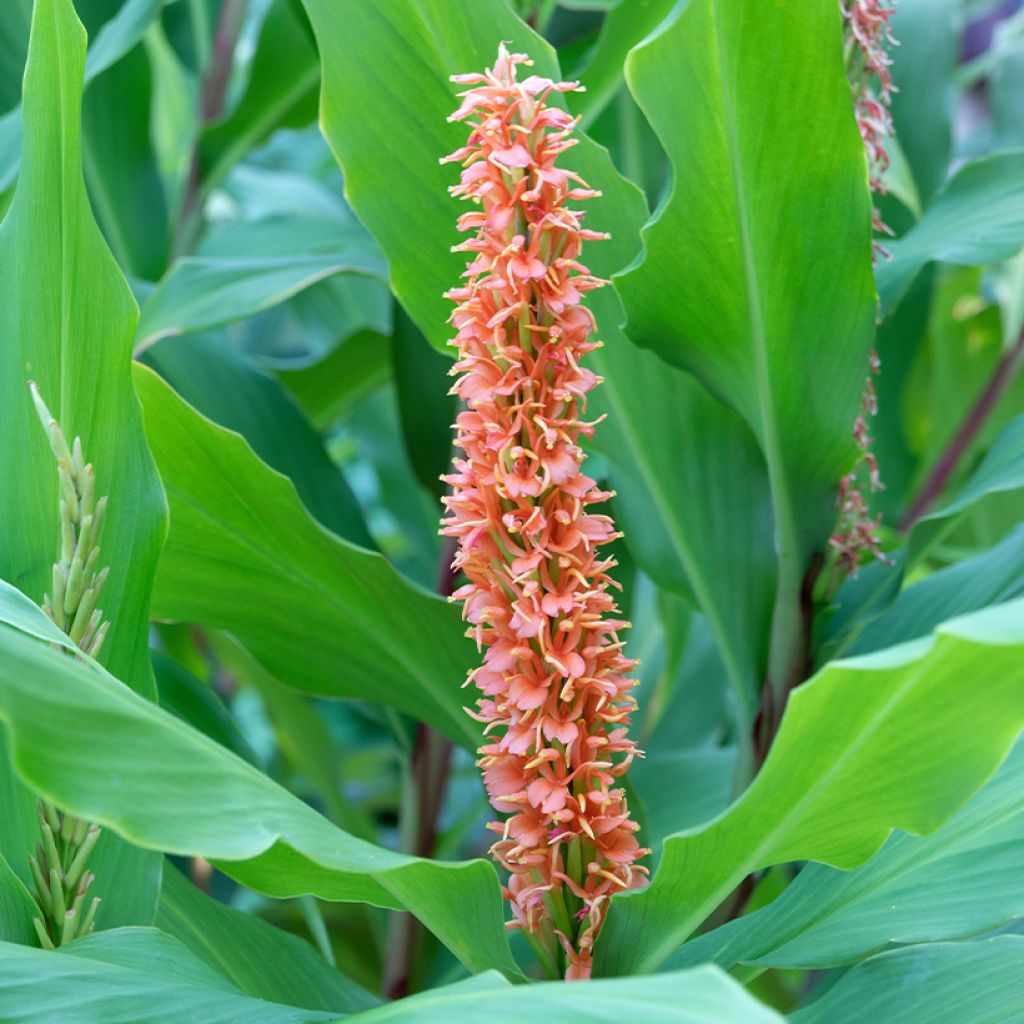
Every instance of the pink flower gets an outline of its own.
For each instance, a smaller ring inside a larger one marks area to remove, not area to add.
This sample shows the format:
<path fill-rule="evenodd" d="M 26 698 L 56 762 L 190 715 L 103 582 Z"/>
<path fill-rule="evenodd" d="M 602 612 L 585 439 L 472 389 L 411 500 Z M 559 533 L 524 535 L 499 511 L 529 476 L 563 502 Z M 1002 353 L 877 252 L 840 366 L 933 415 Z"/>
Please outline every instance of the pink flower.
<path fill-rule="evenodd" d="M 516 68 L 530 61 L 501 47 L 493 70 L 453 79 L 471 86 L 451 120 L 469 121 L 469 142 L 445 159 L 462 164 L 461 181 L 449 191 L 480 206 L 457 222 L 474 236 L 456 248 L 471 255 L 463 285 L 453 289 L 457 381 L 453 390 L 468 406 L 457 418 L 457 444 L 465 455 L 454 461 L 443 531 L 460 542 L 454 564 L 470 581 L 456 593 L 485 663 L 469 675 L 483 695 L 471 715 L 485 724 L 489 741 L 478 751 L 488 794 L 495 809 L 513 816 L 490 827 L 501 836 L 491 852 L 511 876 L 504 892 L 514 908 L 511 927 L 521 927 L 550 951 L 562 948 L 567 978 L 589 977 L 593 944 L 613 893 L 645 883 L 646 869 L 635 863 L 648 852 L 637 843 L 625 795 L 616 782 L 639 752 L 625 734 L 634 699 L 631 661 L 622 654 L 618 631 L 625 628 L 609 590 L 614 559 L 600 557 L 600 548 L 619 536 L 610 517 L 589 510 L 610 496 L 580 471 L 585 456 L 579 445 L 596 427 L 582 419 L 588 393 L 601 381 L 579 362 L 595 347 L 593 314 L 580 305 L 582 294 L 602 285 L 579 260 L 583 241 L 607 236 L 581 228 L 582 214 L 566 206 L 596 196 L 576 174 L 554 166 L 559 155 L 573 145 L 574 118 L 545 103 L 550 94 L 577 88 L 533 75 L 518 83 Z"/>

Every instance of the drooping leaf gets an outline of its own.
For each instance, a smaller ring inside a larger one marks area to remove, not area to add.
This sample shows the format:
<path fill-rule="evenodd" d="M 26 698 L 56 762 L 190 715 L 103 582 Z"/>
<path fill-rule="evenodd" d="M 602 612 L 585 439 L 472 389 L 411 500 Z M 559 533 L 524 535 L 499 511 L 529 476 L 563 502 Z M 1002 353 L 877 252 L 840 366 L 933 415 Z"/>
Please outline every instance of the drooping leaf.
<path fill-rule="evenodd" d="M 272 926 L 258 917 L 233 909 L 202 893 L 174 868 L 166 865 L 156 922 L 159 928 L 176 938 L 248 996 L 317 1010 L 351 1013 L 374 1006 L 379 1001 L 328 964 L 306 941 Z"/>
<path fill-rule="evenodd" d="M 11 1024 L 28 1024 L 40 1021 L 73 1021 L 77 1024 L 176 1024 L 188 1020 L 201 1021 L 205 1024 L 232 1024 L 243 1019 L 249 1024 L 310 1024 L 337 1020 L 337 1014 L 277 1005 L 246 997 L 170 936 L 151 929 L 122 929 L 82 939 L 56 953 L 2 943 L 0 959 L 0 1016 Z"/>
<path fill-rule="evenodd" d="M 392 1021 L 408 1024 L 445 1024 L 455 1019 L 461 1024 L 492 1024 L 497 1013 L 515 1020 L 570 1020 L 598 1024 L 620 1024 L 624 1019 L 641 1020 L 646 1024 L 781 1024 L 782 1018 L 768 1007 L 764 1007 L 727 976 L 712 968 L 699 968 L 691 971 L 625 980 L 593 980 L 582 986 L 573 982 L 547 982 L 530 985 L 511 986 L 492 973 L 414 996 L 350 1018 L 353 1024 L 381 1024 Z"/>
<path fill-rule="evenodd" d="M 906 945 L 952 939 L 984 932 L 1024 915 L 1024 881 L 1019 870 L 1019 851 L 1024 843 L 1024 745 L 1019 744 L 992 781 L 940 829 L 926 838 L 894 834 L 870 861 L 849 872 L 822 865 L 808 865 L 778 898 L 766 907 L 684 945 L 672 962 L 675 967 L 712 961 L 727 970 L 739 962 L 760 969 L 774 967 L 827 968 L 854 962 L 891 944 Z"/>
<path fill-rule="evenodd" d="M 25 130 L 20 180 L 0 234 L 0 395 L 6 423 L 0 438 L 0 519 L 4 524 L 0 553 L 0 575 L 39 602 L 51 584 L 51 570 L 59 545 L 58 482 L 55 460 L 30 398 L 27 382 L 32 377 L 69 440 L 80 434 L 85 455 L 95 466 L 97 494 L 110 497 L 100 543 L 109 572 L 101 603 L 111 627 L 100 658 L 127 683 L 148 697 L 156 694 L 148 654 L 148 605 L 157 555 L 163 539 L 166 512 L 161 488 L 145 440 L 129 373 L 131 336 L 138 313 L 133 298 L 92 217 L 82 176 L 80 108 L 86 40 L 70 0 L 41 0 L 36 4 L 24 93 Z M 152 920 L 160 862 L 105 836 L 91 866 L 98 876 L 93 892 L 104 898 L 98 922 L 106 926 Z M 6 753 L 0 753 L 6 816 L 0 846 L 12 870 L 28 881 L 27 859 L 39 832 L 32 794 L 21 788 L 6 767 Z"/>
<path fill-rule="evenodd" d="M 445 121 L 456 103 L 448 75 L 492 65 L 501 39 L 532 55 L 537 74 L 560 78 L 553 50 L 498 0 L 403 0 L 372 6 L 353 0 L 304 0 L 317 37 L 323 68 L 321 126 L 345 173 L 347 199 L 388 256 L 394 292 L 427 339 L 439 350 L 448 351 L 450 303 L 443 296 L 464 271 L 463 257 L 448 250 L 459 237 L 454 224 L 462 208 L 447 192 L 456 175 L 437 161 L 464 141 L 466 128 Z M 623 316 L 614 291 L 606 287 L 588 296 L 607 347 L 589 356 L 590 364 L 606 380 L 591 396 L 588 414 L 610 413 L 598 430 L 598 442 L 612 457 L 612 482 L 649 498 L 625 509 L 627 535 L 644 570 L 696 597 L 714 627 L 738 693 L 751 694 L 763 676 L 763 645 L 774 582 L 763 463 L 747 427 L 681 374 L 633 347 L 617 327 Z M 603 194 L 586 205 L 586 226 L 612 232 L 612 240 L 587 246 L 584 262 L 605 277 L 627 265 L 640 249 L 639 230 L 647 213 L 640 192 L 614 170 L 607 153 L 584 137 L 563 161 Z M 643 533 L 668 530 L 672 544 L 654 554 Z M 382 78 L 372 57 L 386 48 L 394 57 Z M 743 554 L 733 555 L 736 536 L 743 537 Z"/>
<path fill-rule="evenodd" d="M 895 308 L 922 267 L 934 260 L 973 266 L 991 263 L 1013 256 L 1024 247 L 1024 150 L 1013 150 L 974 160 L 960 168 L 939 192 L 921 220 L 901 238 L 885 243 L 893 258 L 881 262 L 877 269 L 877 280 L 883 311 L 888 312 Z"/>
<path fill-rule="evenodd" d="M 656 32 L 632 51 L 627 64 L 627 82 L 674 165 L 670 195 L 643 232 L 644 258 L 616 279 L 632 340 L 691 372 L 746 419 L 760 441 L 771 480 L 780 571 L 780 604 L 794 604 L 811 553 L 825 542 L 834 520 L 834 488 L 855 460 L 852 427 L 858 408 L 873 330 L 875 304 L 870 255 L 870 200 L 865 184 L 863 144 L 855 125 L 842 59 L 840 10 L 831 0 L 765 4 L 759 0 L 698 0 L 678 7 Z"/>
<path fill-rule="evenodd" d="M 348 835 L 237 756 L 125 687 L 100 667 L 69 658 L 7 622 L 6 599 L 0 605 L 0 715 L 10 740 L 14 767 L 25 782 L 73 814 L 94 821 L 144 847 L 187 856 L 201 856 L 252 889 L 278 898 L 310 893 L 325 899 L 411 910 L 473 971 L 495 968 L 518 977 L 502 924 L 502 900 L 493 866 L 481 860 L 453 863 L 427 861 L 389 851 Z M 46 620 L 39 611 L 34 630 L 46 632 Z"/>
<path fill-rule="evenodd" d="M 342 272 L 382 277 L 386 269 L 373 243 L 358 225 L 322 220 L 276 217 L 226 229 L 203 243 L 194 255 L 179 259 L 144 304 L 137 332 L 137 346 L 146 347 L 162 337 L 211 328 L 255 315 L 322 280 Z"/>
<path fill-rule="evenodd" d="M 336 465 L 331 461 L 321 439 L 278 381 L 267 372 L 258 368 L 217 335 L 186 335 L 162 340 L 143 354 L 143 361 L 157 371 L 191 406 L 218 424 L 241 434 L 261 459 L 293 482 L 305 506 L 324 526 L 353 543 L 365 547 L 373 546 L 356 499 Z"/>
<path fill-rule="evenodd" d="M 261 462 L 241 437 L 210 422 L 194 411 L 150 370 L 139 366 L 135 380 L 144 405 L 148 437 L 170 501 L 172 527 L 158 570 L 151 611 L 157 619 L 198 623 L 231 632 L 283 683 L 324 696 L 376 700 L 429 722 L 460 743 L 476 747 L 480 731 L 463 711 L 462 683 L 475 655 L 456 608 L 405 580 L 379 555 L 355 546 L 328 532 L 305 511 L 291 483 Z"/>
<path fill-rule="evenodd" d="M 662 963 L 751 871 L 793 860 L 815 860 L 845 868 L 857 867 L 877 851 L 893 827 L 920 835 L 934 831 L 984 783 L 1007 753 L 1024 724 L 1024 600 L 1017 600 L 945 623 L 932 637 L 829 665 L 793 693 L 767 761 L 748 791 L 713 823 L 666 839 L 661 865 L 647 889 L 615 897 L 597 948 L 597 971 L 625 973 L 648 971 Z"/>
<path fill-rule="evenodd" d="M 855 967 L 817 1000 L 789 1017 L 793 1024 L 857 1024 L 869 1020 L 884 1021 L 888 1024 L 964 1024 L 1019 1024 L 1024 1018 L 1024 937 L 1007 935 L 983 941 L 914 946 L 877 956 Z"/>

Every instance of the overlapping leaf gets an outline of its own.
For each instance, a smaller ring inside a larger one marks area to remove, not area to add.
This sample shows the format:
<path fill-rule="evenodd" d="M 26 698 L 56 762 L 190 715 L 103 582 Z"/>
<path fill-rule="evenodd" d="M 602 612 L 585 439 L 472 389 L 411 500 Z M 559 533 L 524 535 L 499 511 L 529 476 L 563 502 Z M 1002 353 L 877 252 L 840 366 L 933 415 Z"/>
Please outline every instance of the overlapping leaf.
<path fill-rule="evenodd" d="M 182 400 L 150 370 L 139 366 L 135 379 L 145 409 L 147 434 L 171 505 L 171 530 L 159 566 L 152 604 L 154 618 L 198 623 L 231 632 L 283 683 L 324 696 L 372 700 L 397 708 L 431 724 L 470 748 L 479 744 L 479 729 L 463 711 L 462 682 L 476 655 L 472 644 L 464 638 L 459 610 L 402 578 L 380 555 L 357 547 L 328 532 L 307 513 L 290 482 L 260 461 L 241 437 L 210 422 Z"/>
<path fill-rule="evenodd" d="M 33 633 L 0 624 L 0 714 L 10 738 L 14 768 L 28 784 L 70 812 L 106 826 L 140 846 L 184 855 L 203 856 L 252 889 L 277 897 L 312 893 L 329 900 L 354 901 L 412 911 L 473 971 L 496 967 L 514 976 L 518 973 L 509 951 L 502 922 L 502 901 L 494 868 L 486 862 L 441 863 L 396 854 L 346 834 L 240 758 L 124 686 L 100 668 L 67 658 L 37 637 L 63 638 L 40 612 L 32 617 L 6 586 L 0 589 L 0 623 L 28 617 Z"/>
<path fill-rule="evenodd" d="M 817 860 L 844 868 L 856 867 L 876 852 L 893 827 L 924 835 L 936 829 L 984 783 L 1006 754 L 1024 724 L 1024 600 L 1017 600 L 946 623 L 932 637 L 830 665 L 793 693 L 776 740 L 764 768 L 744 795 L 713 823 L 666 839 L 660 867 L 648 889 L 616 897 L 597 948 L 597 969 L 602 972 L 633 973 L 655 969 L 751 871 L 792 860 Z"/>

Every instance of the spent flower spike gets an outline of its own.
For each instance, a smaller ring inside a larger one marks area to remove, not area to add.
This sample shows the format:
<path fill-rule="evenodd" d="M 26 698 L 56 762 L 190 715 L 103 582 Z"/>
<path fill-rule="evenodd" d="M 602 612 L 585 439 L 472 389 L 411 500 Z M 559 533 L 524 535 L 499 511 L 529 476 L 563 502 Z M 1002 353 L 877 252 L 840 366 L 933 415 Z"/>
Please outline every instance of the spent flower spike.
<path fill-rule="evenodd" d="M 883 0 L 839 0 L 844 22 L 846 66 L 853 95 L 857 122 L 865 148 L 871 192 L 880 195 L 888 193 L 882 178 L 890 162 L 884 143 L 895 134 L 889 107 L 894 91 L 888 47 L 897 45 L 891 31 L 890 20 L 897 10 Z M 860 478 L 866 472 L 869 491 L 884 490 L 867 424 L 877 411 L 874 377 L 881 371 L 877 352 L 872 350 L 861 401 L 861 410 L 855 421 L 853 435 L 861 454 L 856 467 L 840 481 L 837 502 L 839 521 L 830 541 L 842 570 L 854 576 L 864 552 L 884 562 L 888 561 L 881 551 L 878 532 L 882 517 L 872 518 Z M 876 206 L 873 211 L 873 226 L 876 232 L 892 235 Z M 875 260 L 889 258 L 889 253 L 877 240 L 873 244 Z"/>
<path fill-rule="evenodd" d="M 96 604 L 109 570 L 99 567 L 99 538 L 108 499 L 96 496 L 94 468 L 85 462 L 80 437 L 69 446 L 57 420 L 51 414 L 33 381 L 29 383 L 32 398 L 55 458 L 60 486 L 60 536 L 58 561 L 53 565 L 51 591 L 43 598 L 43 612 L 86 654 L 94 658 L 100 651 L 109 626 Z M 47 801 L 41 801 L 38 808 L 41 839 L 29 860 L 35 900 L 41 912 L 33 923 L 42 947 L 52 950 L 92 931 L 100 900 L 97 896 L 86 905 L 87 893 L 95 877 L 86 864 L 100 836 L 100 827 L 61 811 Z"/>
<path fill-rule="evenodd" d="M 549 972 L 589 978 L 593 946 L 613 894 L 642 885 L 647 874 L 624 791 L 617 782 L 638 752 L 627 734 L 634 683 L 619 634 L 626 628 L 610 591 L 615 561 L 600 549 L 619 536 L 610 517 L 592 509 L 611 496 L 582 472 L 581 439 L 592 437 L 596 423 L 585 421 L 586 396 L 601 380 L 581 363 L 596 348 L 594 315 L 580 302 L 585 293 L 602 285 L 580 261 L 582 244 L 608 236 L 582 227 L 583 214 L 572 205 L 599 195 L 557 158 L 573 146 L 577 120 L 548 100 L 579 86 L 530 74 L 519 81 L 517 69 L 533 62 L 501 46 L 493 69 L 452 79 L 468 87 L 450 120 L 469 122 L 469 142 L 441 161 L 462 164 L 461 181 L 449 191 L 479 207 L 459 217 L 458 228 L 473 235 L 454 249 L 470 254 L 463 284 L 446 293 L 454 302 L 455 393 L 465 405 L 457 420 L 457 445 L 463 453 L 445 479 L 452 489 L 441 531 L 459 542 L 454 565 L 470 581 L 455 593 L 484 661 L 467 679 L 483 693 L 471 715 L 486 727 L 479 763 L 492 806 L 509 817 L 490 826 L 500 836 L 491 853 L 510 874 L 505 892 L 514 914 L 509 926 L 523 929 Z"/>

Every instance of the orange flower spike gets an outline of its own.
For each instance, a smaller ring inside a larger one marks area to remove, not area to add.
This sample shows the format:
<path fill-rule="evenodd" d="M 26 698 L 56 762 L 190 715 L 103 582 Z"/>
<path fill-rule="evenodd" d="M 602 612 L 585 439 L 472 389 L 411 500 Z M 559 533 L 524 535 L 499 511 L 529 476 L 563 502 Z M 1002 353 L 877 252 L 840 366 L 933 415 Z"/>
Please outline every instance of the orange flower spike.
<path fill-rule="evenodd" d="M 546 102 L 551 94 L 579 88 L 533 75 L 518 80 L 517 69 L 532 62 L 501 47 L 493 69 L 452 79 L 469 87 L 451 120 L 469 123 L 468 143 L 442 161 L 462 164 L 461 180 L 450 192 L 481 207 L 460 217 L 458 227 L 474 235 L 454 249 L 470 255 L 463 283 L 446 294 L 454 301 L 455 393 L 466 403 L 455 424 L 463 457 L 455 458 L 442 532 L 459 540 L 454 566 L 470 581 L 455 593 L 484 661 L 468 677 L 483 694 L 470 712 L 489 736 L 479 762 L 492 806 L 509 818 L 489 826 L 501 836 L 491 853 L 510 874 L 505 894 L 513 908 L 511 927 L 524 929 L 543 962 L 573 978 L 589 978 L 593 946 L 613 893 L 644 884 L 647 870 L 635 862 L 648 852 L 639 846 L 623 790 L 614 784 L 639 752 L 627 736 L 634 662 L 624 656 L 617 633 L 626 627 L 609 592 L 614 559 L 601 557 L 600 547 L 618 537 L 610 517 L 589 511 L 610 496 L 580 470 L 585 456 L 579 444 L 597 425 L 583 420 L 587 395 L 601 380 L 580 362 L 596 346 L 594 317 L 581 303 L 581 294 L 602 285 L 579 260 L 584 242 L 608 237 L 582 227 L 582 213 L 567 206 L 597 196 L 576 173 L 557 167 L 557 158 L 574 144 L 575 118 Z"/>

